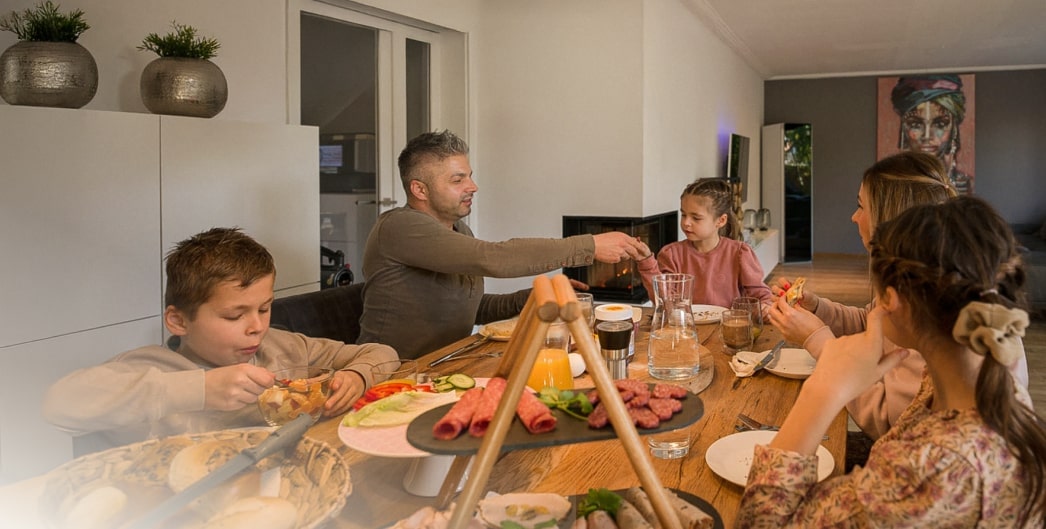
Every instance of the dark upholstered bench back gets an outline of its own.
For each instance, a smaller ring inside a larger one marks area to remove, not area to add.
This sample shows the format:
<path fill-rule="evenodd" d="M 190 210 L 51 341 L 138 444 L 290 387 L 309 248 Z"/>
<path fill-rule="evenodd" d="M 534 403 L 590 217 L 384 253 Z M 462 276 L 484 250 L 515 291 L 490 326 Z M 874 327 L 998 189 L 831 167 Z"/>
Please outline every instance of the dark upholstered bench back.
<path fill-rule="evenodd" d="M 275 299 L 272 303 L 270 327 L 297 332 L 313 337 L 328 338 L 348 343 L 355 343 L 360 333 L 359 319 L 363 309 L 363 282 Z"/>

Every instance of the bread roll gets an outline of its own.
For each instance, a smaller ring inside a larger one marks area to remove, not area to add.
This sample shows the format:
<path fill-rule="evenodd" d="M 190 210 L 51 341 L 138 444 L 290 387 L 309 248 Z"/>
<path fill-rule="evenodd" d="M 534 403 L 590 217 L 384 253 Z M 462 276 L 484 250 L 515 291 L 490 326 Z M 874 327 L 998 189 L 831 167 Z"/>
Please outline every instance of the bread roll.
<path fill-rule="evenodd" d="M 203 529 L 293 529 L 297 523 L 297 508 L 284 498 L 255 496 L 241 499 L 229 505 L 206 522 Z"/>
<path fill-rule="evenodd" d="M 710 529 L 714 526 L 714 521 L 712 517 L 697 507 L 682 499 L 671 490 L 666 489 L 666 492 L 676 514 L 680 521 L 680 525 L 685 529 Z"/>
<path fill-rule="evenodd" d="M 214 440 L 201 442 L 182 449 L 172 460 L 168 476 L 168 485 L 174 492 L 179 492 L 208 474 L 250 446 L 244 439 L 228 439 L 226 440 Z"/>
<path fill-rule="evenodd" d="M 66 514 L 64 527 L 68 529 L 101 529 L 114 526 L 114 521 L 119 518 L 127 503 L 127 495 L 117 487 L 107 485 L 95 488 L 78 499 Z"/>
<path fill-rule="evenodd" d="M 591 529 L 618 529 L 618 527 L 611 515 L 607 511 L 597 510 L 588 514 L 586 518 L 587 526 Z"/>
<path fill-rule="evenodd" d="M 152 485 L 167 483 L 171 464 L 176 455 L 184 449 L 195 444 L 186 436 L 176 436 L 162 439 L 144 448 L 134 459 L 124 476 L 126 481 Z"/>

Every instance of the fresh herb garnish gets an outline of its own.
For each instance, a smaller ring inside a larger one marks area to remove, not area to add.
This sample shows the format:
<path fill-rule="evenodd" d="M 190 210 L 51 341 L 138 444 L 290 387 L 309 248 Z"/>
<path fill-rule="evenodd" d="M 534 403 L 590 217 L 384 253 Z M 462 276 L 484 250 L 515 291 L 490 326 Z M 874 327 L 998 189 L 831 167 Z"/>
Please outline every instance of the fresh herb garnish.
<path fill-rule="evenodd" d="M 581 499 L 578 504 L 577 511 L 577 518 L 582 518 L 595 511 L 599 510 L 603 510 L 609 513 L 612 517 L 616 517 L 617 512 L 621 506 L 622 498 L 617 494 L 605 488 L 589 489 L 587 496 Z"/>
<path fill-rule="evenodd" d="M 553 387 L 545 387 L 538 394 L 538 399 L 550 408 L 561 410 L 571 416 L 581 420 L 586 420 L 588 415 L 593 411 L 593 406 L 584 392 L 576 392 L 569 390 L 559 390 Z"/>

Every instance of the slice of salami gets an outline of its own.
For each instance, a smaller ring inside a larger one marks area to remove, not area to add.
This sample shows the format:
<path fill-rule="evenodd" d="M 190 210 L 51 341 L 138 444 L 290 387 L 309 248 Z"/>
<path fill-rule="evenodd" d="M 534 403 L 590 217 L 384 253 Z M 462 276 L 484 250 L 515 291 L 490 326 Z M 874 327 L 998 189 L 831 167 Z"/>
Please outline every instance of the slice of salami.
<path fill-rule="evenodd" d="M 588 416 L 587 421 L 590 428 L 598 429 L 606 426 L 609 421 L 609 417 L 607 409 L 602 402 L 597 404 L 593 410 Z"/>
<path fill-rule="evenodd" d="M 655 428 L 660 425 L 660 420 L 655 413 L 645 406 L 641 408 L 629 408 L 628 412 L 637 427 L 646 429 Z"/>
<path fill-rule="evenodd" d="M 681 399 L 686 398 L 688 392 L 686 388 L 675 384 L 659 383 L 653 387 L 653 397 L 658 398 L 672 398 Z"/>
<path fill-rule="evenodd" d="M 649 408 L 661 420 L 670 420 L 676 410 L 675 408 L 679 401 L 672 399 L 651 398 L 648 403 Z"/>
<path fill-rule="evenodd" d="M 482 437 L 487 430 L 499 403 L 507 383 L 506 379 L 499 377 L 489 379 L 483 392 L 477 408 L 472 418 L 471 424 L 469 427 L 469 434 L 474 437 Z"/>
<path fill-rule="evenodd" d="M 436 439 L 445 440 L 455 439 L 464 430 L 469 427 L 474 413 L 482 397 L 483 388 L 475 387 L 464 392 L 459 399 L 442 418 L 433 425 L 433 435 Z"/>
<path fill-rule="evenodd" d="M 538 434 L 551 431 L 556 428 L 557 420 L 552 414 L 548 407 L 543 403 L 532 393 L 528 390 L 524 388 L 517 405 L 517 415 L 528 431 L 532 434 Z"/>

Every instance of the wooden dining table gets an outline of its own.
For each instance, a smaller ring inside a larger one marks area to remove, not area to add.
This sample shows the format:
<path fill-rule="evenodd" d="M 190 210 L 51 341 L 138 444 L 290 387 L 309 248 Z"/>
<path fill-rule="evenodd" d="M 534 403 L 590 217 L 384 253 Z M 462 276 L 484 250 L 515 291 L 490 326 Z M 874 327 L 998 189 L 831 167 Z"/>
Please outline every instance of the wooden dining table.
<path fill-rule="evenodd" d="M 703 415 L 690 426 L 690 451 L 684 458 L 666 459 L 650 458 L 662 485 L 688 493 L 706 501 L 716 510 L 727 528 L 734 526 L 743 488 L 719 476 L 706 464 L 705 453 L 715 441 L 737 432 L 737 414 L 745 414 L 764 423 L 781 424 L 798 395 L 803 381 L 778 376 L 764 370 L 749 377 L 736 377 L 729 365 L 731 356 L 724 352 L 717 323 L 696 326 L 702 343 L 701 371 L 696 379 L 684 384 L 696 391 L 703 405 Z M 485 490 L 499 493 L 520 492 L 554 492 L 565 496 L 584 495 L 591 488 L 621 489 L 641 485 L 619 440 L 606 440 L 503 452 L 492 469 Z M 338 434 L 339 418 L 319 421 L 305 435 L 338 448 L 350 466 L 352 493 L 330 527 L 371 529 L 386 527 L 426 506 L 434 506 L 437 498 L 414 496 L 404 489 L 403 478 L 413 462 L 412 458 L 384 457 L 365 454 L 345 446 Z M 832 454 L 835 464 L 831 476 L 842 475 L 845 458 L 846 413 L 842 410 L 832 423 L 822 444 Z M 498 358 L 470 358 L 445 362 L 434 369 L 442 374 L 463 373 L 476 377 L 490 376 L 498 366 Z M 637 333 L 635 358 L 629 365 L 629 377 L 652 382 L 646 371 L 646 345 L 649 328 L 641 324 Z M 419 358 L 419 370 L 426 370 L 429 363 L 449 352 L 475 341 L 478 336 L 471 336 Z M 767 324 L 753 346 L 752 351 L 768 350 L 781 339 L 781 333 Z M 505 342 L 488 341 L 468 354 L 503 350 Z M 590 387 L 591 383 L 584 377 L 575 380 L 575 387 Z"/>

